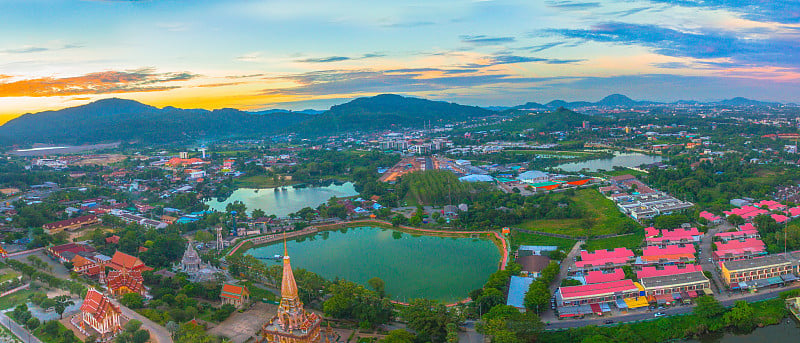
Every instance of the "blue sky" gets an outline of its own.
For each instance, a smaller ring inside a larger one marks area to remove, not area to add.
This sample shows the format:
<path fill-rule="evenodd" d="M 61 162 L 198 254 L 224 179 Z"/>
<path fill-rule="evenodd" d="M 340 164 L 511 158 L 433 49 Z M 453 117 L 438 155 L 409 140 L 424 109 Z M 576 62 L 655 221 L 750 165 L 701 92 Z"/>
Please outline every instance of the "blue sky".
<path fill-rule="evenodd" d="M 800 2 L 751 0 L 647 0 L 589 1 L 551 0 L 540 1 L 490 0 L 369 1 L 353 0 L 320 1 L 225 0 L 172 1 L 166 0 L 118 1 L 0 0 L 0 105 L 0 114 L 10 117 L 27 112 L 77 105 L 110 96 L 134 99 L 157 106 L 258 109 L 273 108 L 325 108 L 355 97 L 394 93 L 479 105 L 517 105 L 528 101 L 571 100 L 597 100 L 610 93 L 624 93 L 636 99 L 671 101 L 680 99 L 715 100 L 740 96 L 773 101 L 800 102 Z"/>

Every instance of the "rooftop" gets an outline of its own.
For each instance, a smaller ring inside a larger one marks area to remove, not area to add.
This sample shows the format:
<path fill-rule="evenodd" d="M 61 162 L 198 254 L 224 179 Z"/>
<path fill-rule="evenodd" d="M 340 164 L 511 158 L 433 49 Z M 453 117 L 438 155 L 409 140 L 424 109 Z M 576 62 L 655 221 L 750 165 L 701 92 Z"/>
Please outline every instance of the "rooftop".
<path fill-rule="evenodd" d="M 709 281 L 707 277 L 703 273 L 698 271 L 699 272 L 694 272 L 671 275 L 666 275 L 643 278 L 639 281 L 645 288 L 658 288 L 669 287 L 676 285 Z"/>

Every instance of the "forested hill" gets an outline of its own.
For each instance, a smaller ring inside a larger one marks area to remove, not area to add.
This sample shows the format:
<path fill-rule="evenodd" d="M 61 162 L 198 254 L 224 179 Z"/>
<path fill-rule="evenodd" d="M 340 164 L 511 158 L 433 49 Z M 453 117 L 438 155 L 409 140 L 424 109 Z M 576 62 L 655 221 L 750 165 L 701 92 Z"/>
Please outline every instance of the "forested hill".
<path fill-rule="evenodd" d="M 368 131 L 407 127 L 422 127 L 429 123 L 433 125 L 461 121 L 494 115 L 493 111 L 474 106 L 468 106 L 445 102 L 399 96 L 400 95 L 384 94 L 372 97 L 359 98 L 344 104 L 334 106 L 329 110 L 318 116 L 291 129 L 301 134 L 319 134 L 354 131 Z"/>
<path fill-rule="evenodd" d="M 585 120 L 592 125 L 608 124 L 614 120 L 606 117 L 587 115 L 575 112 L 562 107 L 552 112 L 546 113 L 534 113 L 521 115 L 507 121 L 495 125 L 487 126 L 486 129 L 500 129 L 504 131 L 517 132 L 525 130 L 538 131 L 567 131 L 581 126 Z"/>
<path fill-rule="evenodd" d="M 7 144 L 49 143 L 62 144 L 78 144 L 117 141 L 140 141 L 148 143 L 156 143 L 230 136 L 265 135 L 308 119 L 309 115 L 294 113 L 272 113 L 260 115 L 233 109 L 206 110 L 200 109 L 183 109 L 167 107 L 161 109 L 130 100 L 112 98 L 101 100 L 85 105 L 60 110 L 26 114 L 12 120 L 0 127 L 0 142 Z"/>

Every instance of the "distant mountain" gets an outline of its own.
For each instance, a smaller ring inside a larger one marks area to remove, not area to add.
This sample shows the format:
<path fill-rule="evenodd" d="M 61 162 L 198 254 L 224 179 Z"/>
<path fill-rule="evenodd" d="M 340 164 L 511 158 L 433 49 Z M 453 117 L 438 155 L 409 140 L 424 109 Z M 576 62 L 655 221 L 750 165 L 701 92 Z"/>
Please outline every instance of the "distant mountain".
<path fill-rule="evenodd" d="M 249 113 L 263 115 L 263 114 L 284 113 L 294 113 L 310 115 L 315 115 L 320 114 L 326 112 L 323 110 L 306 109 L 298 111 L 282 109 L 271 109 L 267 110 L 252 112 Z"/>
<path fill-rule="evenodd" d="M 539 103 L 533 102 L 527 102 L 526 104 L 513 107 L 512 109 L 517 110 L 541 110 L 548 109 L 549 107 Z"/>
<path fill-rule="evenodd" d="M 249 135 L 269 133 L 292 125 L 308 119 L 308 115 L 282 112 L 258 115 L 234 109 L 205 110 L 201 109 L 183 109 L 172 107 L 158 108 L 130 100 L 113 98 L 98 101 L 84 105 L 60 110 L 25 114 L 8 122 L 0 127 L 0 141 L 16 144 L 35 143 L 79 144 L 112 141 L 172 142 L 203 137 L 210 138 L 237 135 Z"/>
<path fill-rule="evenodd" d="M 344 104 L 334 106 L 310 120 L 302 123 L 291 129 L 301 134 L 320 134 L 338 132 L 379 130 L 406 127 L 422 127 L 428 124 L 439 124 L 466 120 L 494 115 L 494 111 L 474 106 L 468 106 L 440 101 L 434 101 L 418 98 L 406 97 L 390 94 L 384 94 L 371 97 L 359 98 Z"/>
<path fill-rule="evenodd" d="M 483 106 L 482 108 L 492 111 L 499 112 L 507 110 L 511 108 L 512 107 L 506 106 Z"/>
<path fill-rule="evenodd" d="M 638 105 L 638 102 L 633 100 L 625 95 L 619 94 L 613 94 L 604 98 L 595 104 L 602 106 L 613 107 L 630 107 Z"/>
<path fill-rule="evenodd" d="M 735 98 L 723 100 L 716 103 L 717 104 L 725 106 L 749 106 L 753 107 L 774 106 L 779 106 L 781 103 L 765 102 L 749 99 L 742 97 L 735 97 Z"/>

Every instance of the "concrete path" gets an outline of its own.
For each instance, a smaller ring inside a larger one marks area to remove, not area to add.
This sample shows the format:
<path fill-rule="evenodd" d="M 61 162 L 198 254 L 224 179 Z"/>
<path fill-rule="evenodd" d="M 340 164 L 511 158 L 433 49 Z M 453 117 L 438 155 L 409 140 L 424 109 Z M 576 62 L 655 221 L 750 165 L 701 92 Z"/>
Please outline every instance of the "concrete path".
<path fill-rule="evenodd" d="M 0 313 L 0 323 L 11 331 L 15 335 L 24 342 L 29 343 L 42 343 L 39 339 L 34 336 L 26 329 L 19 325 L 10 318 L 3 313 Z"/>

